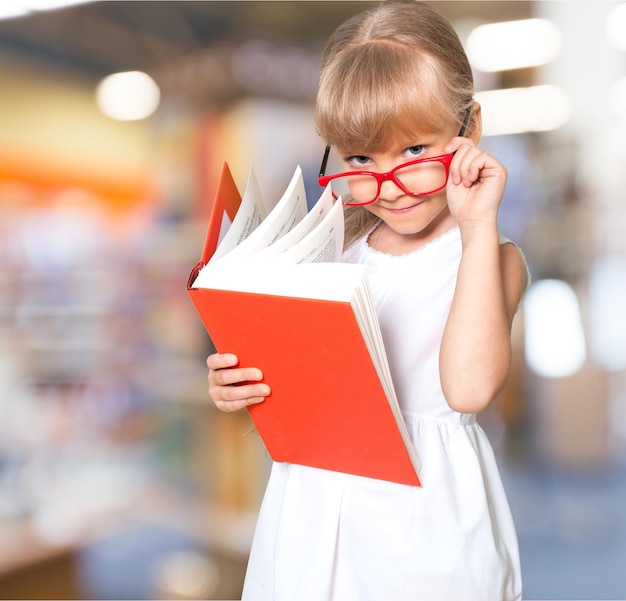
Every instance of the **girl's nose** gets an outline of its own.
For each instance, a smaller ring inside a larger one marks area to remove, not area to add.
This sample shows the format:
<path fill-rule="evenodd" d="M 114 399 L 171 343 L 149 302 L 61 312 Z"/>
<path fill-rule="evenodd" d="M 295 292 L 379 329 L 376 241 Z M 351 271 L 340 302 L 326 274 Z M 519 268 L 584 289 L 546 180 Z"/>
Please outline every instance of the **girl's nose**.
<path fill-rule="evenodd" d="M 402 190 L 393 180 L 389 179 L 383 181 L 381 185 L 379 197 L 385 200 L 395 200 L 406 193 Z"/>

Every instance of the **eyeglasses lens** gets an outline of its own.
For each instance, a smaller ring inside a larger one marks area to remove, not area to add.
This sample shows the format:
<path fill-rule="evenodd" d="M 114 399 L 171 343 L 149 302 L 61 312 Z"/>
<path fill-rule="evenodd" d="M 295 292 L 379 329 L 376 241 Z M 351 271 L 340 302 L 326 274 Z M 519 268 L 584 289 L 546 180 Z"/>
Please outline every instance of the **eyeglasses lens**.
<path fill-rule="evenodd" d="M 425 195 L 441 189 L 446 183 L 447 171 L 443 163 L 436 161 L 408 165 L 395 171 L 395 179 L 414 195 Z M 337 196 L 341 196 L 344 203 L 349 204 L 366 204 L 376 200 L 378 193 L 378 183 L 376 177 L 364 175 L 353 175 L 332 179 L 332 189 Z"/>

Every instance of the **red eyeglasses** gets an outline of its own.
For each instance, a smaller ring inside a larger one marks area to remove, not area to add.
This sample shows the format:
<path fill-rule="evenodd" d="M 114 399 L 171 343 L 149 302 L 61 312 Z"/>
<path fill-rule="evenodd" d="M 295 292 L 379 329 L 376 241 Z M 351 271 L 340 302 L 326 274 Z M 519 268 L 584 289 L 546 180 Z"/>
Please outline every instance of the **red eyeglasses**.
<path fill-rule="evenodd" d="M 404 163 L 385 173 L 380 173 L 369 171 L 356 171 L 344 172 L 332 175 L 324 175 L 331 147 L 327 146 L 317 182 L 324 187 L 332 181 L 331 187 L 335 198 L 341 197 L 343 205 L 366 205 L 374 202 L 379 198 L 382 183 L 388 180 L 392 181 L 406 194 L 413 196 L 422 196 L 436 193 L 446 186 L 449 175 L 449 167 L 454 154 L 448 154 L 415 160 Z"/>
<path fill-rule="evenodd" d="M 441 190 L 446 186 L 449 175 L 449 169 L 454 153 L 418 159 L 404 163 L 385 173 L 380 173 L 369 171 L 350 171 L 329 175 L 325 174 L 330 153 L 331 147 L 327 145 L 323 158 L 318 178 L 319 186 L 326 187 L 330 182 L 334 198 L 341 197 L 343 205 L 358 206 L 370 204 L 376 201 L 380 195 L 381 187 L 384 181 L 392 181 L 406 194 L 413 196 L 423 196 L 435 193 Z M 471 113 L 471 109 L 467 109 L 458 137 L 464 136 Z"/>

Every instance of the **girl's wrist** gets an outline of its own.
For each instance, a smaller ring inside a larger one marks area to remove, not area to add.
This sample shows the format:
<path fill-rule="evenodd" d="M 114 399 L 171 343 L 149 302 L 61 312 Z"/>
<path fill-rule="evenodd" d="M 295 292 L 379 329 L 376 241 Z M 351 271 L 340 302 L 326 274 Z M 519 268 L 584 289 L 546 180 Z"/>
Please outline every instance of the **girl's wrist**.
<path fill-rule="evenodd" d="M 461 238 L 463 245 L 472 244 L 476 242 L 491 243 L 496 243 L 499 247 L 499 240 L 500 236 L 496 220 L 492 221 L 472 221 L 459 224 Z"/>

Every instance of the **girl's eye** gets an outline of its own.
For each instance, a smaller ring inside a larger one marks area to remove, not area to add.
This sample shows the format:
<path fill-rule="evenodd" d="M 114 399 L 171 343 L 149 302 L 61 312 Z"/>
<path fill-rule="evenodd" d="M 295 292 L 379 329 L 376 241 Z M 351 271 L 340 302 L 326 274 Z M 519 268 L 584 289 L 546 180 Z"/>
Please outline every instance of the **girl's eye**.
<path fill-rule="evenodd" d="M 353 168 L 361 168 L 369 164 L 372 161 L 369 157 L 361 155 L 355 155 L 349 157 L 345 159 L 348 165 Z"/>
<path fill-rule="evenodd" d="M 417 146 L 412 146 L 408 148 L 405 150 L 405 154 L 411 158 L 417 158 L 421 156 L 424 152 L 425 148 L 423 145 L 415 145 Z"/>

